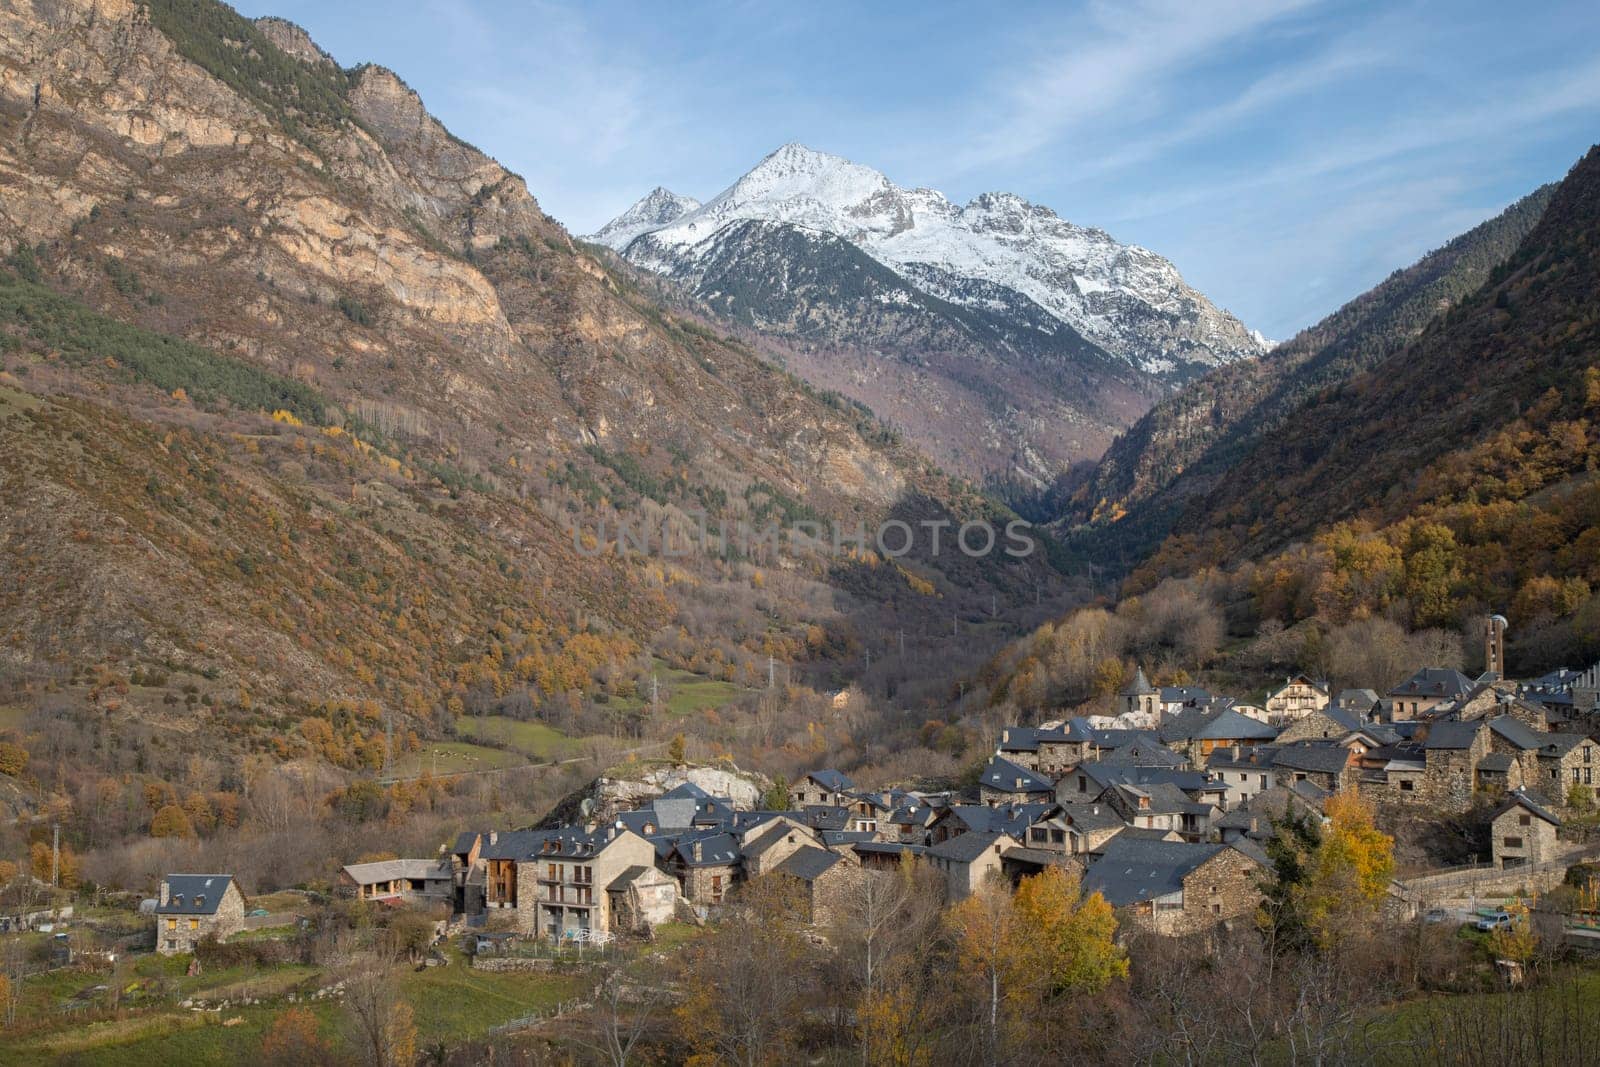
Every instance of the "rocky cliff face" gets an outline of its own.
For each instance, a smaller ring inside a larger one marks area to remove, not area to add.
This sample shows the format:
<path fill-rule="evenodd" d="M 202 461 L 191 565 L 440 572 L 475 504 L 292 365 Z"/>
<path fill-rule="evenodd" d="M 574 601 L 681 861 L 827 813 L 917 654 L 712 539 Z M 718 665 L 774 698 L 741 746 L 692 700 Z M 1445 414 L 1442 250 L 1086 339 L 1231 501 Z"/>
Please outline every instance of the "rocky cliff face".
<path fill-rule="evenodd" d="M 649 298 L 631 271 L 575 245 L 512 173 L 444 129 L 396 74 L 375 66 L 342 70 L 298 28 L 276 19 L 252 23 L 219 4 L 169 0 L 0 0 L 0 334 L 0 432 L 19 461 L 9 465 L 0 564 L 0 634 L 5 654 L 29 672 L 66 659 L 128 666 L 151 657 L 288 704 L 331 693 L 379 699 L 416 717 L 483 686 L 462 664 L 498 641 L 494 627 L 525 626 L 544 657 L 578 634 L 627 634 L 637 650 L 723 563 L 681 562 L 669 583 L 661 562 L 579 556 L 569 529 L 628 513 L 687 526 L 691 510 L 724 524 L 775 512 L 868 520 L 914 492 L 973 507 L 918 455 L 855 412 L 814 394 L 747 347 Z M 780 630 L 812 612 L 791 597 L 771 607 Z M 157 699 L 141 710 L 180 729 L 187 709 Z M 597 662 L 562 684 L 593 686 Z"/>

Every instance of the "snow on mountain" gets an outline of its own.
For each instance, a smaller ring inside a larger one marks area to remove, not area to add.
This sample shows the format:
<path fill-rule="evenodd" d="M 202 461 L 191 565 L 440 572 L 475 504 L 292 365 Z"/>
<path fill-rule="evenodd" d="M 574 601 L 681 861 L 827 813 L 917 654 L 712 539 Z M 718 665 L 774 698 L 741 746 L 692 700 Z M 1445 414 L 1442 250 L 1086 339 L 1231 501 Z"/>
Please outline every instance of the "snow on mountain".
<path fill-rule="evenodd" d="M 593 236 L 647 269 L 693 282 L 700 262 L 719 250 L 714 238 L 734 223 L 750 220 L 784 224 L 841 237 L 926 292 L 955 305 L 995 309 L 994 286 L 1006 288 L 1036 304 L 1052 317 L 1145 373 L 1164 379 L 1191 375 L 1210 367 L 1266 351 L 1264 339 L 1187 285 L 1171 262 L 1144 248 L 1119 243 L 1103 230 L 1078 226 L 1012 193 L 985 193 L 960 207 L 930 188 L 903 190 L 872 168 L 796 144 L 786 144 L 703 206 L 659 189 Z"/>
<path fill-rule="evenodd" d="M 641 234 L 668 224 L 700 208 L 701 203 L 693 198 L 681 196 L 659 186 L 587 239 L 591 241 L 612 247 L 620 251 Z"/>

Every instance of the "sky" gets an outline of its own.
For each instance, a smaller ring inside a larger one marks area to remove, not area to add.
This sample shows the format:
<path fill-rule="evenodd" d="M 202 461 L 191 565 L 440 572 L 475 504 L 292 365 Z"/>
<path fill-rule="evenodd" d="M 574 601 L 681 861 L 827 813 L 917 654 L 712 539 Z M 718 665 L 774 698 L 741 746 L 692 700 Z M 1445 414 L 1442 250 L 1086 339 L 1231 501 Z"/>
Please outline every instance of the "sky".
<path fill-rule="evenodd" d="M 797 141 L 879 169 L 902 187 L 932 186 L 961 203 L 984 191 L 1009 191 L 1169 257 L 1194 286 L 1271 338 L 1284 338 L 1545 182 L 1559 179 L 1600 135 L 1600 4 L 1461 0 L 1378 4 L 1278 0 L 1051 3 L 560 3 L 421 0 L 412 4 L 251 0 L 236 5 L 244 15 L 276 14 L 299 23 L 344 66 L 373 61 L 396 70 L 448 128 L 523 176 L 545 210 L 577 234 L 591 232 L 657 185 L 708 200 L 782 143 Z"/>

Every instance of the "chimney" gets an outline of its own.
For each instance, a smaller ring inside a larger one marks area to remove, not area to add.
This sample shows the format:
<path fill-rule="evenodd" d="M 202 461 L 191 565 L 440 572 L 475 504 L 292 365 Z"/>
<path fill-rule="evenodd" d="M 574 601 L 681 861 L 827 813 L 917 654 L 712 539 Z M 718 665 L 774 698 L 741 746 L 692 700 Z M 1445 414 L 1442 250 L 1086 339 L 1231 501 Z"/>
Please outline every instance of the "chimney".
<path fill-rule="evenodd" d="M 159 889 L 159 905 L 164 907 L 169 903 L 170 891 L 168 880 L 164 879 L 160 882 Z"/>
<path fill-rule="evenodd" d="M 498 831 L 491 830 L 488 835 L 488 843 L 491 845 L 496 845 L 498 838 Z"/>
<path fill-rule="evenodd" d="M 703 854 L 703 842 L 697 841 L 695 842 L 693 852 L 695 861 L 701 861 Z"/>

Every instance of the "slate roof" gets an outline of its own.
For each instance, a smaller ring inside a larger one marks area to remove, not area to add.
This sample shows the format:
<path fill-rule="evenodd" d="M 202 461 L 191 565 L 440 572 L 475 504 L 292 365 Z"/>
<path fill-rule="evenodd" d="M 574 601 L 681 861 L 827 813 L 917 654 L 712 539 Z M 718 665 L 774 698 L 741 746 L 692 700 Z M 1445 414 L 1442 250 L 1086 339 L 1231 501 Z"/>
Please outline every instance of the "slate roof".
<path fill-rule="evenodd" d="M 168 903 L 164 905 L 158 903 L 156 913 L 160 915 L 189 915 L 198 916 L 215 914 L 222 898 L 233 879 L 231 875 L 221 874 L 167 874 L 163 880 L 168 884 Z"/>
<path fill-rule="evenodd" d="M 1033 728 L 1016 726 L 1003 727 L 1000 743 L 998 747 L 1002 751 L 1027 752 L 1037 752 L 1039 741 L 1038 737 L 1039 731 Z"/>
<path fill-rule="evenodd" d="M 687 867 L 724 866 L 736 864 L 741 858 L 740 842 L 733 834 L 724 832 L 710 832 L 700 835 L 688 836 L 679 840 L 670 853 L 678 862 Z"/>
<path fill-rule="evenodd" d="M 1494 773 L 1507 773 L 1515 762 L 1515 757 L 1505 753 L 1490 753 L 1478 761 L 1477 770 Z"/>
<path fill-rule="evenodd" d="M 1590 740 L 1588 736 L 1583 734 L 1563 733 L 1550 733 L 1542 736 L 1543 743 L 1540 748 L 1540 756 L 1562 756 L 1578 745 Z"/>
<path fill-rule="evenodd" d="M 948 809 L 950 815 L 945 817 L 957 819 L 966 826 L 968 833 L 981 832 L 1001 833 L 1020 839 L 1028 826 L 1035 822 L 1055 806 L 1049 801 L 1023 804 L 1011 804 L 992 807 L 985 805 L 955 805 Z"/>
<path fill-rule="evenodd" d="M 1518 749 L 1533 750 L 1543 746 L 1548 735 L 1536 731 L 1520 720 L 1510 716 L 1501 716 L 1490 721 L 1488 725 L 1492 732 Z"/>
<path fill-rule="evenodd" d="M 809 882 L 813 881 L 842 861 L 842 857 L 834 852 L 808 845 L 803 846 L 776 866 L 775 871 Z"/>
<path fill-rule="evenodd" d="M 1507 799 L 1495 812 L 1491 818 L 1497 818 L 1501 815 L 1517 807 L 1521 807 L 1547 822 L 1558 827 L 1562 824 L 1560 819 L 1535 801 L 1521 790 L 1515 790 L 1507 795 Z"/>
<path fill-rule="evenodd" d="M 539 849 L 550 831 L 534 830 L 522 830 L 495 833 L 493 842 L 485 833 L 479 856 L 484 859 L 509 860 L 524 858 Z"/>
<path fill-rule="evenodd" d="M 647 874 L 656 870 L 653 866 L 634 865 L 627 868 L 607 885 L 607 890 L 619 890 L 623 888 Z"/>
<path fill-rule="evenodd" d="M 1052 851 L 1021 846 L 1012 846 L 1001 853 L 1001 859 L 1023 862 L 1039 866 L 1068 866 L 1073 864 L 1073 859 L 1066 854 Z"/>
<path fill-rule="evenodd" d="M 807 805 L 800 814 L 801 821 L 815 829 L 844 829 L 851 820 L 851 812 L 846 808 L 837 806 Z"/>
<path fill-rule="evenodd" d="M 1337 774 L 1343 772 L 1350 755 L 1349 750 L 1336 745 L 1308 743 L 1288 745 L 1278 749 L 1273 759 L 1273 766 L 1314 773 L 1326 773 Z"/>
<path fill-rule="evenodd" d="M 1371 689 L 1348 689 L 1340 691 L 1333 703 L 1343 708 L 1349 708 L 1364 712 L 1376 707 L 1380 699 L 1377 693 Z"/>
<path fill-rule="evenodd" d="M 1185 704 L 1197 706 L 1210 703 L 1213 695 L 1203 688 L 1192 686 L 1169 686 L 1160 688 L 1159 692 L 1161 701 L 1167 704 Z"/>
<path fill-rule="evenodd" d="M 877 835 L 870 831 L 830 830 L 821 830 L 818 834 L 821 841 L 828 846 L 841 846 L 852 845 L 859 842 L 875 840 Z"/>
<path fill-rule="evenodd" d="M 1422 745 L 1425 750 L 1462 750 L 1470 748 L 1476 738 L 1481 722 L 1439 722 L 1431 724 Z"/>
<path fill-rule="evenodd" d="M 808 773 L 806 777 L 822 786 L 829 791 L 839 792 L 853 788 L 853 781 L 840 772 L 834 769 L 823 769 Z"/>
<path fill-rule="evenodd" d="M 470 831 L 463 831 L 457 835 L 451 850 L 454 855 L 466 855 L 470 853 L 473 845 L 480 835 L 476 832 Z"/>
<path fill-rule="evenodd" d="M 1053 793 L 1055 787 L 1052 781 L 997 755 L 991 758 L 980 778 L 980 784 L 1002 792 Z"/>
<path fill-rule="evenodd" d="M 1122 819 L 1109 804 L 1075 804 L 1062 805 L 1059 814 L 1061 818 L 1074 828 L 1082 832 L 1108 829 L 1122 825 Z"/>
<path fill-rule="evenodd" d="M 1228 707 L 1219 711 L 1188 711 L 1174 717 L 1159 727 L 1159 737 L 1164 742 L 1196 740 L 1257 740 L 1270 741 L 1277 736 L 1278 730 L 1268 724 L 1260 722 Z"/>
<path fill-rule="evenodd" d="M 1440 668 L 1422 668 L 1388 693 L 1391 698 L 1423 698 L 1436 697 L 1444 699 L 1458 698 L 1471 690 L 1475 683 L 1457 670 Z"/>
<path fill-rule="evenodd" d="M 892 854 L 909 853 L 915 856 L 924 854 L 927 850 L 926 846 L 893 842 L 870 841 L 856 842 L 851 846 L 858 854 Z"/>
<path fill-rule="evenodd" d="M 1125 696 L 1150 694 L 1157 691 L 1150 684 L 1141 666 L 1136 668 L 1136 675 L 1130 684 L 1122 690 L 1121 695 Z"/>
<path fill-rule="evenodd" d="M 661 799 L 689 799 L 698 801 L 712 798 L 708 792 L 691 781 L 686 781 L 661 795 Z"/>
<path fill-rule="evenodd" d="M 973 831 L 956 836 L 929 848 L 927 855 L 938 859 L 963 863 L 970 863 L 995 844 L 1004 835 L 990 831 Z"/>
<path fill-rule="evenodd" d="M 1100 762 L 1141 766 L 1170 767 L 1181 767 L 1186 761 L 1153 736 L 1145 735 L 1102 753 Z"/>
<path fill-rule="evenodd" d="M 1181 890 L 1183 877 L 1228 847 L 1220 844 L 1196 844 L 1151 840 L 1128 835 L 1126 830 L 1107 843 L 1099 859 L 1088 867 L 1083 883 L 1084 893 L 1098 892 L 1115 908 L 1172 894 Z"/>

